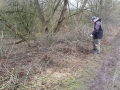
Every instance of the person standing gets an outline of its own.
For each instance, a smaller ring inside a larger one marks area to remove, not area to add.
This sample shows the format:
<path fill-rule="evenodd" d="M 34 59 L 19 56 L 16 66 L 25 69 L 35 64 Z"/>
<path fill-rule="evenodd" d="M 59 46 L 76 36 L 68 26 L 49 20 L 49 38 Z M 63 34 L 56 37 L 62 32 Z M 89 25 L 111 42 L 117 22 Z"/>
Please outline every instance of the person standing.
<path fill-rule="evenodd" d="M 95 16 L 94 15 L 91 19 L 92 22 L 94 22 L 94 29 L 90 36 L 93 38 L 93 53 L 96 54 L 100 54 L 100 48 L 101 40 L 103 36 L 103 31 L 102 24 L 102 20 L 99 18 Z"/>

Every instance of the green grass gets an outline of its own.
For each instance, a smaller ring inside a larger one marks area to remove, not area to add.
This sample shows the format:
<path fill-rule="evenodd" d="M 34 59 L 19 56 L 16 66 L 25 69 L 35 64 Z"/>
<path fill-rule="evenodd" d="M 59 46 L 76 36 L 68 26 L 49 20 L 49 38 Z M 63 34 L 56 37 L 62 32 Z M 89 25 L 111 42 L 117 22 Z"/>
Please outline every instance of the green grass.
<path fill-rule="evenodd" d="M 73 78 L 66 80 L 63 81 L 63 85 L 64 87 L 58 90 L 89 90 L 89 86 L 95 76 L 97 75 L 95 71 L 94 74 L 88 67 L 88 70 L 84 70 L 84 71 L 80 73 L 79 77 Z"/>

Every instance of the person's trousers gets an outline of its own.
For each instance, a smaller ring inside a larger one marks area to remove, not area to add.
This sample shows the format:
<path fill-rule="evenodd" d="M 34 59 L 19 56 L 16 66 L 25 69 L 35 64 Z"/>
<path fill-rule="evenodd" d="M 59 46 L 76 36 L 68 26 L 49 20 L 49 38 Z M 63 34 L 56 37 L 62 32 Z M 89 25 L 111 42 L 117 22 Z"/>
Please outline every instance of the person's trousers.
<path fill-rule="evenodd" d="M 99 53 L 100 53 L 100 52 L 101 48 L 100 50 L 101 39 L 93 39 L 93 50 Z"/>

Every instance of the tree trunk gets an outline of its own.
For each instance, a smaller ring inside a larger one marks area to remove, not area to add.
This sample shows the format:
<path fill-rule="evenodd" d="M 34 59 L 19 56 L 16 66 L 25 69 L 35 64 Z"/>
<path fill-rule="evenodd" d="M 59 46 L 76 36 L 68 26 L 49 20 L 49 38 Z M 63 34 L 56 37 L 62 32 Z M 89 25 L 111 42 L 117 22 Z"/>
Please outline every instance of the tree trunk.
<path fill-rule="evenodd" d="M 49 18 L 46 19 L 44 16 L 45 16 L 43 10 L 40 6 L 39 4 L 39 0 L 35 0 L 35 4 L 37 8 L 38 14 L 39 12 L 39 17 L 42 23 L 42 31 L 45 32 L 43 31 L 48 32 L 49 31 L 48 27 L 49 28 L 48 26 L 51 19 L 54 15 L 57 9 L 58 8 L 61 1 L 61 0 L 58 1 L 58 3 L 57 0 L 55 2 L 57 2 L 55 6 L 53 10 L 52 9 L 52 13 Z M 50 6 L 50 8 L 51 8 L 51 7 Z"/>
<path fill-rule="evenodd" d="M 64 16 L 67 9 L 68 1 L 69 0 L 64 0 L 64 4 L 63 8 L 61 12 L 61 14 L 56 27 L 54 30 L 54 32 L 58 32 L 60 28 L 65 17 Z"/>

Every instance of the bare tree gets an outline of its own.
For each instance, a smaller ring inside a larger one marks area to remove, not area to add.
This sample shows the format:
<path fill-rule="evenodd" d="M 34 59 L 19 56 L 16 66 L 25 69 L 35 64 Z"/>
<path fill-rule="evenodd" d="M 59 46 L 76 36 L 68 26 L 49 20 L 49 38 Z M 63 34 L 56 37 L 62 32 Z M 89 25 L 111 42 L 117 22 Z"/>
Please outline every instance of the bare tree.
<path fill-rule="evenodd" d="M 69 0 L 64 0 L 64 5 L 62 10 L 61 13 L 60 17 L 58 21 L 57 26 L 54 31 L 55 32 L 59 31 L 60 27 L 61 26 L 63 21 L 65 17 L 64 16 L 67 9 L 68 1 Z"/>
<path fill-rule="evenodd" d="M 53 12 L 51 14 L 50 13 L 48 14 L 49 15 L 49 17 L 45 17 L 45 13 L 44 13 L 44 7 L 41 7 L 41 4 L 39 4 L 39 0 L 35 0 L 35 3 L 37 7 L 37 10 L 39 14 L 39 16 L 38 16 L 40 19 L 42 23 L 42 26 L 43 28 L 42 28 L 42 31 L 48 32 L 49 30 L 48 24 L 50 23 L 50 21 L 53 17 L 55 13 L 56 12 L 61 2 L 61 0 L 57 1 L 57 0 L 53 0 L 53 3 L 52 3 L 52 1 L 51 2 L 52 4 L 56 6 L 53 6 L 52 10 L 50 11 Z M 48 5 L 49 2 L 46 1 L 46 2 L 42 2 L 42 4 L 45 3 Z M 51 8 L 50 6 L 47 7 L 47 9 L 50 9 Z M 54 3 L 54 4 L 53 3 Z"/>

